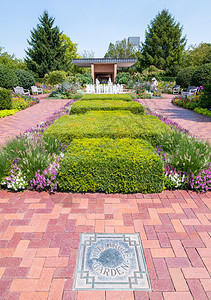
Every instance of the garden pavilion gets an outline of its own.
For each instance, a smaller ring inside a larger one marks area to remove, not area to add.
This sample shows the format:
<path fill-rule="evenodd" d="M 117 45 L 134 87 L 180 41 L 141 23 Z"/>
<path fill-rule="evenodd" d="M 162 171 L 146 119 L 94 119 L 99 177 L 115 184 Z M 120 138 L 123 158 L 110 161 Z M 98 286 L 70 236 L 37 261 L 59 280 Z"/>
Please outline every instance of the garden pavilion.
<path fill-rule="evenodd" d="M 130 58 L 119 59 L 111 58 L 87 58 L 85 59 L 73 59 L 72 62 L 75 65 L 79 67 L 91 67 L 91 72 L 93 80 L 94 84 L 95 83 L 97 78 L 101 83 L 103 83 L 109 80 L 110 77 L 111 81 L 115 83 L 115 81 L 117 74 L 117 68 L 125 68 L 130 67 L 136 63 L 138 59 Z"/>

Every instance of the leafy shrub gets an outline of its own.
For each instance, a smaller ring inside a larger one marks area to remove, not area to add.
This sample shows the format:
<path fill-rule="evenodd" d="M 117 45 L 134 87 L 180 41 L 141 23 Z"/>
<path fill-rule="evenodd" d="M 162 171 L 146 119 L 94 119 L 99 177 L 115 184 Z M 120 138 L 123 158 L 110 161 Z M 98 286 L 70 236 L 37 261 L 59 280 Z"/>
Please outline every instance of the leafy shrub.
<path fill-rule="evenodd" d="M 70 110 L 70 114 L 77 114 L 84 113 L 88 111 L 97 111 L 101 110 L 103 111 L 124 110 L 128 110 L 136 114 L 141 113 L 139 114 L 144 114 L 144 108 L 140 103 L 136 102 L 128 102 L 120 100 L 106 100 L 102 101 L 100 100 L 95 100 L 91 101 L 87 100 L 88 101 L 78 101 L 71 106 Z"/>
<path fill-rule="evenodd" d="M 203 108 L 198 107 L 194 108 L 194 111 L 200 114 L 211 117 L 211 111 L 206 108 Z"/>
<path fill-rule="evenodd" d="M 158 136 L 157 145 L 161 146 L 164 152 L 168 153 L 168 158 L 169 163 L 172 167 L 176 168 L 176 170 L 181 172 L 186 173 L 192 172 L 193 174 L 197 174 L 205 168 L 209 164 L 211 157 L 211 148 L 208 142 L 205 143 L 190 136 L 182 132 L 178 131 L 171 130 Z"/>
<path fill-rule="evenodd" d="M 28 71 L 20 69 L 16 69 L 18 70 L 14 70 L 14 71 L 18 78 L 19 84 L 19 86 L 23 87 L 25 89 L 31 89 L 29 88 L 35 84 L 35 79 L 33 75 Z"/>
<path fill-rule="evenodd" d="M 117 83 L 122 84 L 127 84 L 128 82 L 129 80 L 130 82 L 131 77 L 130 73 L 126 72 L 119 72 L 116 77 L 116 83 L 119 84 Z"/>
<path fill-rule="evenodd" d="M 0 66 L 0 87 L 7 88 L 12 88 L 19 85 L 17 76 L 13 70 L 5 66 L 1 65 Z"/>
<path fill-rule="evenodd" d="M 9 90 L 5 89 L 0 89 L 0 110 L 4 110 L 11 109 L 12 107 L 12 103 L 11 92 Z"/>
<path fill-rule="evenodd" d="M 176 79 L 176 83 L 177 85 L 181 85 L 181 87 L 187 87 L 191 85 L 191 83 L 192 77 L 196 69 L 196 67 L 192 66 L 185 68 L 180 71 L 177 75 Z"/>
<path fill-rule="evenodd" d="M 203 90 L 198 100 L 200 105 L 199 105 L 200 107 L 205 108 L 211 109 L 211 84 L 205 84 L 203 88 Z"/>
<path fill-rule="evenodd" d="M 81 99 L 82 100 L 117 100 L 132 101 L 132 97 L 128 94 L 86 94 L 88 95 L 84 95 Z"/>
<path fill-rule="evenodd" d="M 99 139 L 88 139 L 74 140 L 70 145 L 61 163 L 58 179 L 59 181 L 59 187 L 62 191 L 83 192 L 127 193 L 134 193 L 138 192 L 145 193 L 153 193 L 162 191 L 164 179 L 164 172 L 163 163 L 148 142 L 142 140 L 120 139 L 116 140 L 105 138 Z"/>
<path fill-rule="evenodd" d="M 152 116 L 140 115 L 133 114 L 129 111 L 91 111 L 81 115 L 63 116 L 54 122 L 44 133 L 45 136 L 51 136 L 55 138 L 60 139 L 64 144 L 68 145 L 73 139 L 78 138 L 87 138 L 85 137 L 94 138 L 106 137 L 113 138 L 122 138 L 126 137 L 135 138 L 141 138 L 146 139 L 152 142 L 156 139 L 156 137 L 169 128 L 169 127 L 156 118 Z"/>
<path fill-rule="evenodd" d="M 52 85 L 56 85 L 63 82 L 65 80 L 66 76 L 66 72 L 64 71 L 53 71 L 49 73 L 44 76 L 45 82 L 48 84 Z"/>
<path fill-rule="evenodd" d="M 1 118 L 8 116 L 13 115 L 19 110 L 15 109 L 12 109 L 8 110 L 0 110 L 0 118 Z"/>
<path fill-rule="evenodd" d="M 211 63 L 207 64 L 205 64 L 196 69 L 192 76 L 191 83 L 192 85 L 199 86 L 203 86 L 205 84 L 211 84 Z"/>

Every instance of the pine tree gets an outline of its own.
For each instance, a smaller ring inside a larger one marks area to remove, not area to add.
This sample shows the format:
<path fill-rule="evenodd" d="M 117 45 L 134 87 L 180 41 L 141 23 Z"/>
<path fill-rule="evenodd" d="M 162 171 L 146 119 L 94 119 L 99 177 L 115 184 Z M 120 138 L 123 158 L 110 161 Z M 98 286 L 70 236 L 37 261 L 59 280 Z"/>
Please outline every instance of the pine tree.
<path fill-rule="evenodd" d="M 141 69 L 154 65 L 159 69 L 165 70 L 166 74 L 173 75 L 175 74 L 179 64 L 181 63 L 183 57 L 184 49 L 186 42 L 186 37 L 182 37 L 182 28 L 179 23 L 175 21 L 171 14 L 165 8 L 151 21 L 150 26 L 148 24 L 148 29 L 145 35 L 145 41 L 142 46 L 141 54 L 139 58 Z"/>
<path fill-rule="evenodd" d="M 52 71 L 57 70 L 63 70 L 65 62 L 65 55 L 66 47 L 62 43 L 61 36 L 62 32 L 60 32 L 57 26 L 53 27 L 54 22 L 54 18 L 49 16 L 47 11 L 44 11 L 43 15 L 39 18 L 40 24 L 37 25 L 37 28 L 31 31 L 31 40 L 28 42 L 31 47 L 32 48 L 28 48 L 26 52 L 27 56 L 25 60 L 28 68 L 34 72 L 37 76 L 42 78 L 46 74 Z"/>

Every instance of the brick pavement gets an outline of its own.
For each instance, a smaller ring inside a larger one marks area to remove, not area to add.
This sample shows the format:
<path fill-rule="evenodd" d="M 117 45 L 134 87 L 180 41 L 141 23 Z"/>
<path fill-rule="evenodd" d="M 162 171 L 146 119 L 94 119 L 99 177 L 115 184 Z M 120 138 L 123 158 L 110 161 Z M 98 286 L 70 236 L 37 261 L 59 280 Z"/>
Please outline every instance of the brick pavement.
<path fill-rule="evenodd" d="M 47 95 L 36 95 L 36 97 L 40 98 L 40 103 L 26 109 L 18 112 L 14 115 L 5 117 L 0 119 L 0 144 L 4 144 L 7 138 L 10 138 L 24 132 L 28 129 L 35 126 L 46 119 L 48 117 L 61 108 L 71 100 L 63 99 L 42 99 Z"/>
<path fill-rule="evenodd" d="M 141 99 L 140 101 L 145 105 L 153 109 L 159 113 L 178 123 L 184 128 L 189 130 L 192 134 L 198 136 L 204 140 L 208 139 L 211 144 L 211 118 L 209 117 L 198 114 L 197 113 L 190 110 L 179 107 L 172 104 L 171 101 L 174 96 L 173 95 L 163 94 L 163 98 L 161 99 Z"/>
<path fill-rule="evenodd" d="M 57 193 L 53 195 L 43 192 L 42 193 L 26 191 L 22 193 L 13 193 L 0 190 L 0 299 L 57 299 L 76 299 L 80 300 L 93 299 L 123 299 L 127 300 L 154 299 L 211 299 L 211 193 L 201 194 L 183 191 L 165 191 L 159 194 L 110 195 L 100 194 L 85 194 Z M 153 292 L 129 291 L 73 291 L 72 287 L 80 236 L 80 232 L 133 233 L 140 233 Z"/>

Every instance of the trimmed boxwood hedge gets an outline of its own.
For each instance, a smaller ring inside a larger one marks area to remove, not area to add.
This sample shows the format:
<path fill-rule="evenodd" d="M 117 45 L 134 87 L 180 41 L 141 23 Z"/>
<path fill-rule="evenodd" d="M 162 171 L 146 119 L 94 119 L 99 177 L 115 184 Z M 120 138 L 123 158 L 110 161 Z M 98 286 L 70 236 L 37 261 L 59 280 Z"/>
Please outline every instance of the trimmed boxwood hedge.
<path fill-rule="evenodd" d="M 70 110 L 70 114 L 77 114 L 84 113 L 88 111 L 97 111 L 101 110 L 103 111 L 124 110 L 128 110 L 136 114 L 141 113 L 139 114 L 144 114 L 144 108 L 140 103 L 136 102 L 128 102 L 120 100 L 103 100 L 105 101 L 97 100 L 90 101 L 86 100 L 88 101 L 78 101 L 71 106 Z"/>
<path fill-rule="evenodd" d="M 132 97 L 128 94 L 86 94 L 88 95 L 84 95 L 81 99 L 82 100 L 117 100 L 132 101 Z"/>
<path fill-rule="evenodd" d="M 79 139 L 73 140 L 61 162 L 61 166 L 58 177 L 58 183 L 59 187 L 62 191 L 81 192 L 93 192 L 116 193 L 157 193 L 162 191 L 164 183 L 164 167 L 163 163 L 150 144 L 146 141 L 134 139 L 117 139 L 101 138 L 99 139 Z"/>
<path fill-rule="evenodd" d="M 142 138 L 148 140 L 154 144 L 158 136 L 169 128 L 166 124 L 162 123 L 159 119 L 153 116 L 144 115 L 140 115 L 134 114 L 129 111 L 91 111 L 81 115 L 73 115 L 69 116 L 65 115 L 61 117 L 52 124 L 44 133 L 45 136 L 52 136 L 60 140 L 67 145 L 74 139 L 79 138 L 98 138 L 102 137 L 117 138 Z"/>

